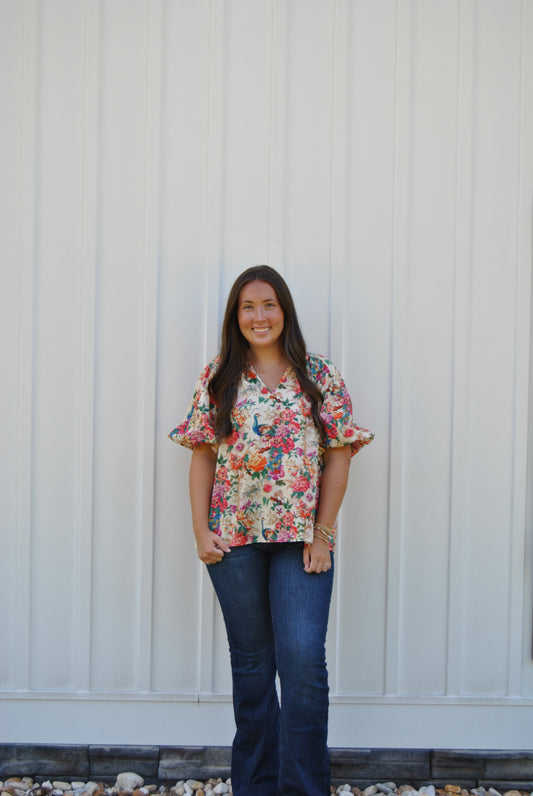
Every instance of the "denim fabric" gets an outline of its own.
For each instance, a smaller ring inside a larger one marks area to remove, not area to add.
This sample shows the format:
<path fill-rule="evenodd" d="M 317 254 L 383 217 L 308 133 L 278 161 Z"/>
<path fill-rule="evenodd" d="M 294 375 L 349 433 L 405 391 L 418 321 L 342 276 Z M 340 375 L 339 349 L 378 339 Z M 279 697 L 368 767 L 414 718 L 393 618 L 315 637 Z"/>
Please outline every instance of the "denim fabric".
<path fill-rule="evenodd" d="M 333 567 L 326 573 L 308 574 L 303 569 L 303 543 L 259 543 L 236 547 L 219 562 L 207 567 L 221 606 L 227 631 L 232 666 L 234 711 L 237 730 L 232 749 L 232 783 L 235 796 L 326 796 L 330 791 L 329 755 L 327 746 L 328 686 L 325 656 L 325 642 L 333 579 Z M 275 685 L 276 671 L 280 679 L 281 710 Z"/>

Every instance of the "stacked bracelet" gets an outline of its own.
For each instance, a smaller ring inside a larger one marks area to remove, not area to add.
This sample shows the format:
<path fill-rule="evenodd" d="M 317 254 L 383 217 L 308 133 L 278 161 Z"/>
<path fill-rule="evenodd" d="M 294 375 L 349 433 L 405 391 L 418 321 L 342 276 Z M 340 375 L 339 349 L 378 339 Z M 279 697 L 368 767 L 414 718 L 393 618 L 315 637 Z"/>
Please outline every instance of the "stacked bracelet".
<path fill-rule="evenodd" d="M 327 526 L 317 522 L 314 526 L 314 538 L 325 542 L 328 546 L 332 547 L 334 543 L 335 537 L 335 532 Z"/>

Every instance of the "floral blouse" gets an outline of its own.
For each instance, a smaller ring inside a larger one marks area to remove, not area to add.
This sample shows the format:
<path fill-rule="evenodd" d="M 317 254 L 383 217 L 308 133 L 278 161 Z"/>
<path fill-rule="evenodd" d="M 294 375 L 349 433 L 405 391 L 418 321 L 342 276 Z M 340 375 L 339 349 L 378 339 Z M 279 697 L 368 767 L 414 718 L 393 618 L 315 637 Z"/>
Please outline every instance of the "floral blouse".
<path fill-rule="evenodd" d="M 270 392 L 250 363 L 242 374 L 232 415 L 233 433 L 221 443 L 215 443 L 214 420 L 216 407 L 209 395 L 208 384 L 218 365 L 218 357 L 206 366 L 199 377 L 186 419 L 168 435 L 172 441 L 191 449 L 201 444 L 210 444 L 218 455 L 212 494 L 209 521 L 210 529 L 222 537 L 230 547 L 257 542 L 312 542 L 314 521 L 323 466 L 323 453 L 328 448 L 350 445 L 352 456 L 373 440 L 373 433 L 354 424 L 350 397 L 339 373 L 332 362 L 322 356 L 307 354 L 308 373 L 324 395 L 320 413 L 326 427 L 326 438 L 321 440 L 312 418 L 309 400 L 301 388 L 292 367 L 288 367 L 276 388 Z M 329 547 L 334 549 L 334 536 Z"/>

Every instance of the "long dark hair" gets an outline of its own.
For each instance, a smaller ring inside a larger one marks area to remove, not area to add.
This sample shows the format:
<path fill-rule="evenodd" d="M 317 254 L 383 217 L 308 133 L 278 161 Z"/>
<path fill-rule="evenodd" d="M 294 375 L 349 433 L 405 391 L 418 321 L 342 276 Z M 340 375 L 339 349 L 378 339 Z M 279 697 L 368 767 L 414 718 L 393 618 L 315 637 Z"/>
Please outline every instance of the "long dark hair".
<path fill-rule="evenodd" d="M 222 329 L 219 367 L 209 382 L 209 392 L 217 407 L 215 422 L 216 438 L 220 441 L 228 437 L 232 432 L 231 413 L 235 400 L 239 381 L 248 360 L 248 343 L 240 331 L 238 320 L 238 304 L 241 290 L 249 282 L 259 280 L 269 283 L 274 290 L 284 315 L 284 324 L 280 339 L 281 346 L 288 361 L 292 367 L 303 391 L 309 398 L 313 421 L 320 434 L 324 436 L 325 430 L 320 414 L 323 396 L 315 382 L 307 374 L 306 347 L 290 291 L 283 277 L 274 269 L 266 265 L 257 265 L 247 269 L 237 277 L 229 293 Z"/>

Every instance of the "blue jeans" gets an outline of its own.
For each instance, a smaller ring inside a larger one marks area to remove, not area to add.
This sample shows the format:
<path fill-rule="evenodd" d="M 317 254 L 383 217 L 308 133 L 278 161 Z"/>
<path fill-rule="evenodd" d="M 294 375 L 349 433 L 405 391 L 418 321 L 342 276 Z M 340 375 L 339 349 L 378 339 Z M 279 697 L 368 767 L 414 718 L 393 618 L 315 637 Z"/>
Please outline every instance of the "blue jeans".
<path fill-rule="evenodd" d="M 330 792 L 329 754 L 327 745 L 328 685 L 325 655 L 325 643 L 333 579 L 333 567 L 326 573 L 308 574 L 303 569 L 303 543 L 257 543 L 234 548 L 220 562 L 207 567 L 223 612 L 231 656 L 234 713 L 237 729 L 232 748 L 232 783 L 234 796 L 327 796 Z M 275 680 L 277 672 L 280 680 L 281 708 L 278 699 Z"/>

